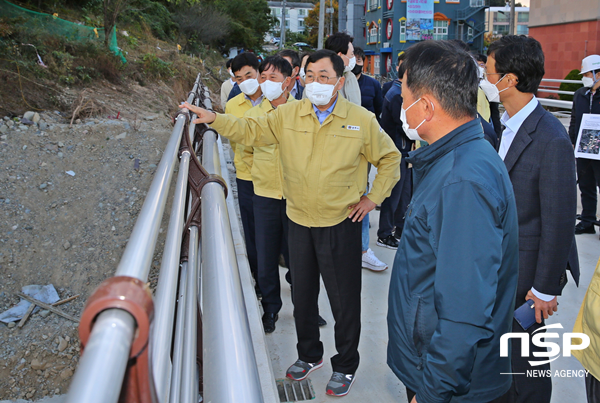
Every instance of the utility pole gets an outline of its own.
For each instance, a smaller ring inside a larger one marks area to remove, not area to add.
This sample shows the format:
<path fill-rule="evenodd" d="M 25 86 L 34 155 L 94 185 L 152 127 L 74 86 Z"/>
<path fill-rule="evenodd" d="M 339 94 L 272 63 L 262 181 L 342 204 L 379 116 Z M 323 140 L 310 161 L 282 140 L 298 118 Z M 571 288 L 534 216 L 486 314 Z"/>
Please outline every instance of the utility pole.
<path fill-rule="evenodd" d="M 514 35 L 516 34 L 515 29 L 515 0 L 510 0 L 510 12 L 509 33 L 510 35 Z"/>
<path fill-rule="evenodd" d="M 319 24 L 317 49 L 323 49 L 324 28 L 325 12 L 325 0 L 320 0 Z"/>
<path fill-rule="evenodd" d="M 280 49 L 284 49 L 285 47 L 286 21 L 285 17 L 286 7 L 286 0 L 283 0 L 282 5 L 282 19 L 281 24 L 280 45 Z"/>
<path fill-rule="evenodd" d="M 330 11 L 330 23 L 329 34 L 330 36 L 333 35 L 333 15 L 334 17 L 333 8 L 333 0 L 330 0 L 330 10 L 327 11 Z"/>

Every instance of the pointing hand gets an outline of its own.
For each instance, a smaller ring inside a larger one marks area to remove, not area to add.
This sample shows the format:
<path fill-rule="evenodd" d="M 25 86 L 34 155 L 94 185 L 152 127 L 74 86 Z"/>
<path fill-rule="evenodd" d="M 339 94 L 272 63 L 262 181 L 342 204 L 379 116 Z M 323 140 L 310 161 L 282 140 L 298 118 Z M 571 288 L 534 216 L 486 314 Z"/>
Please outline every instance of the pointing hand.
<path fill-rule="evenodd" d="M 193 121 L 194 124 L 198 124 L 205 123 L 209 124 L 213 122 L 216 118 L 216 113 L 207 110 L 190 104 L 186 102 L 178 107 L 180 108 L 185 108 L 197 115 L 197 119 Z"/>

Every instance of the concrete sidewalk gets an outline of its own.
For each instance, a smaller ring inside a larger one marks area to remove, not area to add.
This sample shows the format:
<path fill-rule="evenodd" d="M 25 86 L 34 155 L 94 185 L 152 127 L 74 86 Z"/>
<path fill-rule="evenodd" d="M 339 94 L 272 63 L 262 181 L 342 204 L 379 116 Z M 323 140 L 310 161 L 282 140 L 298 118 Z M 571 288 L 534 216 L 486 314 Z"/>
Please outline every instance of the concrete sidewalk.
<path fill-rule="evenodd" d="M 344 403 L 373 402 L 406 402 L 406 393 L 403 385 L 395 376 L 386 364 L 387 332 L 386 315 L 390 273 L 395 251 L 375 246 L 379 212 L 375 211 L 370 214 L 371 225 L 370 234 L 370 246 L 378 257 L 390 266 L 388 270 L 378 273 L 363 269 L 362 308 L 362 331 L 359 349 L 361 361 L 356 380 L 349 395 L 343 398 Z M 578 245 L 581 270 L 580 287 L 576 287 L 571 277 L 559 300 L 559 311 L 547 321 L 547 324 L 561 323 L 563 327 L 562 333 L 571 332 L 581 304 L 600 254 L 600 241 L 597 235 L 580 235 L 576 237 Z M 266 336 L 274 372 L 276 378 L 284 378 L 286 369 L 297 359 L 295 334 L 289 285 L 284 281 L 284 275 L 287 269 L 281 269 L 282 298 L 284 303 L 275 332 Z M 311 374 L 310 379 L 315 389 L 316 397 L 315 402 L 332 402 L 339 398 L 325 396 L 325 387 L 332 372 L 330 359 L 335 353 L 333 330 L 334 323 L 324 287 L 321 283 L 321 292 L 319 302 L 321 314 L 329 323 L 321 329 L 321 339 L 325 348 L 324 367 Z M 582 403 L 586 402 L 584 380 L 577 377 L 553 377 L 553 394 L 552 403 Z M 573 357 L 561 357 L 552 362 L 552 374 L 557 370 L 580 370 L 583 366 Z"/>

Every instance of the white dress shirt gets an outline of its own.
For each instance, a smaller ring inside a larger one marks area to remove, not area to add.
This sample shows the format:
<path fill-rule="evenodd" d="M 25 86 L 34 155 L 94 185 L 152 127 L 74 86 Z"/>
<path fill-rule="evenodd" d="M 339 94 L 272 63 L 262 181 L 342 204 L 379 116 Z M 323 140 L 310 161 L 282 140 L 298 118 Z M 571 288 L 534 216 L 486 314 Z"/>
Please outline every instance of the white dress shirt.
<path fill-rule="evenodd" d="M 530 102 L 512 117 L 511 118 L 506 111 L 501 118 L 501 121 L 506 128 L 503 132 L 498 152 L 499 156 L 504 160 L 517 133 L 525 120 L 533 111 L 537 107 L 538 102 L 535 96 L 533 96 Z M 548 302 L 555 298 L 555 296 L 544 294 L 536 290 L 532 287 L 531 291 L 540 300 Z M 517 302 L 519 306 L 521 305 Z"/>

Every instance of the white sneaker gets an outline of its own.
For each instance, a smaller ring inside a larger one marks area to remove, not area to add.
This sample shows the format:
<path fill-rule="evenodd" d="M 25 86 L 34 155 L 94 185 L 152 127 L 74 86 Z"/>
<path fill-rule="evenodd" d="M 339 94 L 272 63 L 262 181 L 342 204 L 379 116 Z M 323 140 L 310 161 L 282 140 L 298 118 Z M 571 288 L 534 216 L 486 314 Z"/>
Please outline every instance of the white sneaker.
<path fill-rule="evenodd" d="M 369 248 L 366 253 L 362 253 L 362 267 L 374 271 L 385 271 L 388 267 L 387 265 L 376 257 L 373 251 Z"/>

